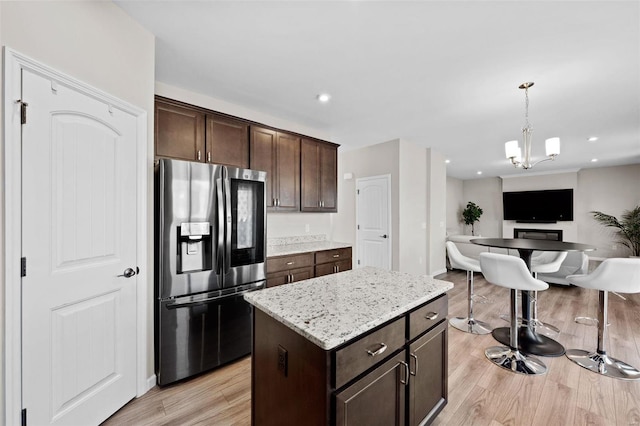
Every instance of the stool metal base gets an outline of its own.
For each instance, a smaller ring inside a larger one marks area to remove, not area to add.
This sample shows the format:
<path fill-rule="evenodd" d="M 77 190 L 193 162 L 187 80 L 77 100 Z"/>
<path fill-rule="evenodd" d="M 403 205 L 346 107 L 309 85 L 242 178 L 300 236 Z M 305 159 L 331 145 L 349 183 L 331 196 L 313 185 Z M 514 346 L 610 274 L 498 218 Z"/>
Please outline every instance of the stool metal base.
<path fill-rule="evenodd" d="M 589 352 L 585 350 L 577 349 L 571 349 L 566 351 L 566 355 L 570 360 L 584 368 L 605 376 L 623 380 L 640 380 L 640 371 L 637 369 L 619 360 L 610 357 L 605 354 L 599 354 L 596 352 Z"/>
<path fill-rule="evenodd" d="M 482 335 L 491 333 L 492 327 L 488 323 L 474 319 L 464 318 L 458 317 L 450 319 L 449 323 L 454 327 L 459 330 L 469 333 L 478 335 Z"/>
<path fill-rule="evenodd" d="M 545 364 L 535 357 L 525 355 L 517 350 L 514 350 L 507 346 L 496 346 L 485 349 L 485 356 L 492 362 L 498 366 L 516 373 L 527 375 L 541 375 L 547 373 L 547 368 Z"/>

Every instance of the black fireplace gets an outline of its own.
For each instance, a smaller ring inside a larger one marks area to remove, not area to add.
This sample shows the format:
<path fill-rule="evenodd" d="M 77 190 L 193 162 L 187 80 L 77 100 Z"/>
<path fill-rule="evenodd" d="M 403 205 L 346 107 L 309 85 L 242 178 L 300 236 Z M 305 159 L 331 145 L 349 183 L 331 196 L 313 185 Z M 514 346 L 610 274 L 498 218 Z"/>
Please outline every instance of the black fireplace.
<path fill-rule="evenodd" d="M 561 230 L 530 229 L 518 228 L 514 228 L 514 238 L 535 239 L 540 240 L 559 241 L 563 241 L 563 231 Z"/>

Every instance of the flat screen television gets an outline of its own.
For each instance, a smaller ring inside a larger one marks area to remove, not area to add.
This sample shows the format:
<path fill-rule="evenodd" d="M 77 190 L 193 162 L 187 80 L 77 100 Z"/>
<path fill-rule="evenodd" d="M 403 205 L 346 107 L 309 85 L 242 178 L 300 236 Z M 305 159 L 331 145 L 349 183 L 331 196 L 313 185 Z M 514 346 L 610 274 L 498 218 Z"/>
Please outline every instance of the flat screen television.
<path fill-rule="evenodd" d="M 560 189 L 558 190 L 545 190 L 510 192 L 503 192 L 503 220 L 513 220 L 521 222 L 538 223 L 546 222 L 551 223 L 559 221 L 573 221 L 573 189 Z"/>

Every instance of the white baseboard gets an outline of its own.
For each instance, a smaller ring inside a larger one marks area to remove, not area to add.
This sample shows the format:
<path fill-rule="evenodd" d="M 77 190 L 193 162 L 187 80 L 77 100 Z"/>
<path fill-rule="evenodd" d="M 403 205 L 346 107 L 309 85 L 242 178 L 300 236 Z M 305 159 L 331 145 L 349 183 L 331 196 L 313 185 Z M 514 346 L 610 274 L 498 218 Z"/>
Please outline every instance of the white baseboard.
<path fill-rule="evenodd" d="M 152 374 L 147 380 L 147 391 L 151 390 L 152 388 L 156 386 L 157 382 L 157 379 L 155 374 Z"/>
<path fill-rule="evenodd" d="M 447 271 L 446 267 L 436 271 L 435 272 L 433 275 L 430 275 L 428 276 L 432 278 L 438 275 L 446 273 Z"/>

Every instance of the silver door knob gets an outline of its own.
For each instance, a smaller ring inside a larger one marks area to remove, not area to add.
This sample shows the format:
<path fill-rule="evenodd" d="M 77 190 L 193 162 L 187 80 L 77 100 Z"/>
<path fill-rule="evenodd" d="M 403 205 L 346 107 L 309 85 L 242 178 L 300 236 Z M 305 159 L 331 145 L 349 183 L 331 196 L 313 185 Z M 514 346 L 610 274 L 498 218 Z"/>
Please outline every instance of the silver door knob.
<path fill-rule="evenodd" d="M 379 237 L 384 238 L 386 238 L 384 239 L 388 238 L 387 234 L 382 235 Z"/>
<path fill-rule="evenodd" d="M 136 271 L 135 270 L 131 268 L 126 268 L 128 269 L 125 269 L 124 273 L 120 275 L 117 275 L 117 277 L 123 277 L 128 278 L 132 277 L 136 275 Z"/>

